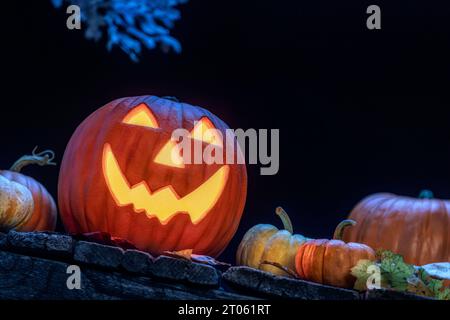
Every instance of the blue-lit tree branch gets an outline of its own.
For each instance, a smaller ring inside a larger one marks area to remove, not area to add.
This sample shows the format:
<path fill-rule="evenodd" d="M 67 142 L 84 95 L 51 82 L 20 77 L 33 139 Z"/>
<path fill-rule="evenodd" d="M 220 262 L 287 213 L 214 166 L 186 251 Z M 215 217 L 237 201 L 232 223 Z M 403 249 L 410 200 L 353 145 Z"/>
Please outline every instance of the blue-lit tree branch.
<path fill-rule="evenodd" d="M 81 20 L 85 26 L 85 35 L 87 39 L 91 39 L 97 41 L 101 39 L 104 34 L 107 38 L 107 47 L 109 51 L 116 46 L 120 48 L 134 61 L 138 61 L 139 56 L 144 46 L 148 49 L 153 49 L 159 45 L 163 51 L 173 50 L 178 53 L 181 52 L 181 46 L 178 40 L 170 35 L 170 29 L 174 27 L 174 22 L 180 18 L 180 13 L 176 6 L 189 0 L 51 0 L 53 4 L 56 8 L 60 8 L 63 4 L 72 5 L 78 5 L 81 10 Z"/>

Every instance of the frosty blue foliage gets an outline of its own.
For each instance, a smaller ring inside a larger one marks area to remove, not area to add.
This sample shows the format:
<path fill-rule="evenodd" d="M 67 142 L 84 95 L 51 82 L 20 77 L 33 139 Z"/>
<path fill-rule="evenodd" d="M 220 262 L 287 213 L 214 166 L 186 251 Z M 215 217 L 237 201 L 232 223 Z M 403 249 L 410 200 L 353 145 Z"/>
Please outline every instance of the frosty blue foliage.
<path fill-rule="evenodd" d="M 159 44 L 165 53 L 171 49 L 178 53 L 181 52 L 181 46 L 179 42 L 170 35 L 169 31 L 173 26 L 175 21 L 180 18 L 180 12 L 174 7 L 189 0 L 51 0 L 53 5 L 59 9 L 64 3 L 78 5 L 81 10 L 81 19 L 86 29 L 85 34 L 86 38 L 97 41 L 101 39 L 105 32 L 107 39 L 107 47 L 109 51 L 115 46 L 121 48 L 133 61 L 137 62 L 143 47 L 153 49 Z"/>

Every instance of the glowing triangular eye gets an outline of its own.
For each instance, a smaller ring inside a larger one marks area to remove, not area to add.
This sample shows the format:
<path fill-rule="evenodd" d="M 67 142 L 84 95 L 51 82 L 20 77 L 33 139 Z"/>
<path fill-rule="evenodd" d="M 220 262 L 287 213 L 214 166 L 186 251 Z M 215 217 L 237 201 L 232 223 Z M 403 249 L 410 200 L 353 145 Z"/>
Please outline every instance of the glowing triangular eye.
<path fill-rule="evenodd" d="M 180 153 L 180 149 L 178 145 L 175 141 L 169 140 L 163 147 L 160 151 L 156 157 L 154 161 L 157 163 L 164 165 L 181 168 L 184 168 L 184 165 L 183 158 Z"/>
<path fill-rule="evenodd" d="M 222 137 L 218 134 L 217 130 L 209 119 L 205 117 L 196 122 L 194 127 L 191 132 L 192 139 L 200 140 L 206 143 L 213 144 L 219 146 L 223 145 L 222 141 Z"/>
<path fill-rule="evenodd" d="M 141 126 L 151 128 L 159 128 L 156 118 L 146 104 L 141 103 L 128 113 L 122 122 L 126 124 L 133 125 Z"/>

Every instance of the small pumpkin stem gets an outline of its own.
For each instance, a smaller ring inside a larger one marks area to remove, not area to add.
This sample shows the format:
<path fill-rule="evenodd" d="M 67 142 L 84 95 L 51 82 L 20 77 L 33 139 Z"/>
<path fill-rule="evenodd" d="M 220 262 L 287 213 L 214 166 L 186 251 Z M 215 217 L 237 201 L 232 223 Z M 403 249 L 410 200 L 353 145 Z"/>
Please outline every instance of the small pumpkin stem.
<path fill-rule="evenodd" d="M 284 229 L 293 234 L 293 228 L 292 223 L 287 213 L 283 208 L 279 207 L 277 207 L 275 211 L 276 213 L 280 218 L 283 224 Z"/>
<path fill-rule="evenodd" d="M 283 271 L 293 277 L 298 279 L 299 277 L 296 272 L 290 269 L 289 268 L 282 265 L 280 263 L 267 261 L 263 261 L 260 263 L 260 267 L 262 265 L 270 265 L 279 269 Z"/>
<path fill-rule="evenodd" d="M 37 164 L 41 166 L 50 165 L 56 165 L 56 163 L 52 162 L 55 157 L 54 151 L 50 150 L 46 150 L 39 153 L 35 153 L 38 147 L 36 146 L 33 150 L 31 155 L 25 155 L 20 158 L 11 166 L 10 171 L 19 172 L 17 173 L 21 172 L 22 168 L 31 164 Z"/>
<path fill-rule="evenodd" d="M 434 195 L 432 191 L 425 189 L 420 192 L 419 197 L 421 199 L 433 199 L 434 197 Z"/>
<path fill-rule="evenodd" d="M 344 229 L 349 226 L 353 226 L 356 225 L 356 221 L 349 219 L 345 220 L 344 220 L 338 224 L 335 230 L 333 237 L 334 240 L 342 240 L 343 236 Z"/>
<path fill-rule="evenodd" d="M 161 97 L 161 98 L 169 100 L 176 102 L 180 102 L 179 99 L 173 96 L 165 96 Z"/>

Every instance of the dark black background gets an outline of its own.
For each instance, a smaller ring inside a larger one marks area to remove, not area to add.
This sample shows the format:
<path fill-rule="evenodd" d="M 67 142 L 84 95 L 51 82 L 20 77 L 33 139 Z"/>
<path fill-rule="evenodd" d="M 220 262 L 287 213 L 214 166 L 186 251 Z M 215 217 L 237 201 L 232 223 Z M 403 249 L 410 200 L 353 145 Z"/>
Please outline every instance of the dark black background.
<path fill-rule="evenodd" d="M 232 0 L 222 1 L 193 0 L 181 7 L 182 17 L 172 32 L 183 44 L 183 54 L 164 54 L 157 50 L 144 53 L 137 65 L 118 49 L 108 54 L 103 43 L 88 42 L 81 31 L 67 31 L 65 10 L 55 10 L 48 1 L 18 1 L 1 3 L 1 65 L 2 91 L 0 125 L 1 148 L 0 167 L 6 169 L 20 156 L 31 151 L 35 145 L 55 150 L 59 163 L 69 138 L 79 123 L 100 106 L 118 97 L 148 94 L 175 96 L 188 103 L 204 106 L 222 118 L 233 128 L 279 128 L 281 135 L 281 167 L 277 176 L 259 176 L 259 166 L 248 166 L 249 180 L 247 204 L 238 232 L 221 259 L 233 262 L 236 248 L 246 230 L 256 223 L 280 224 L 274 214 L 274 208 L 280 204 L 290 213 L 296 232 L 313 237 L 330 237 L 334 227 L 362 197 L 374 192 L 385 191 L 414 196 L 423 188 L 432 189 L 437 197 L 450 199 L 450 9 L 444 1 L 326 1 L 276 1 Z M 58 167 L 35 167 L 24 171 L 43 183 L 56 198 Z M 380 4 L 382 12 L 382 30 L 369 31 L 366 27 L 366 7 L 371 4 Z"/>

